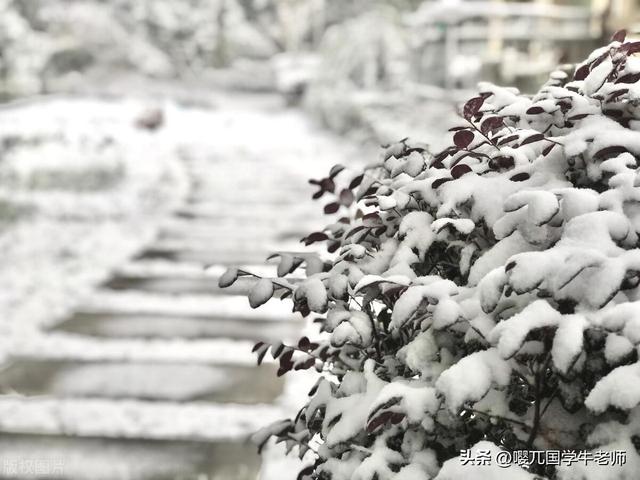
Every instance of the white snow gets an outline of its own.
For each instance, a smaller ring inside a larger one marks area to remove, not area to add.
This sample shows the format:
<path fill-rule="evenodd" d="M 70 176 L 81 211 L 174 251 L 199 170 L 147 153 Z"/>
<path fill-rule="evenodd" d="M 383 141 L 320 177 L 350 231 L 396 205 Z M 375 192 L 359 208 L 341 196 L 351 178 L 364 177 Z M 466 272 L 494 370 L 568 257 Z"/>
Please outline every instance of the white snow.
<path fill-rule="evenodd" d="M 635 364 L 618 367 L 610 373 L 598 381 L 585 400 L 585 406 L 596 413 L 602 413 L 607 407 L 611 406 L 626 410 L 636 407 L 640 402 L 640 364 L 636 363 Z"/>
<path fill-rule="evenodd" d="M 483 398 L 493 386 L 501 387 L 507 385 L 510 379 L 511 367 L 508 362 L 503 359 L 497 349 L 491 347 L 490 349 L 477 352 L 463 358 L 443 372 L 436 381 L 436 388 L 445 395 L 447 405 L 452 413 L 456 413 L 465 402 L 475 402 Z"/>
<path fill-rule="evenodd" d="M 282 417 L 284 413 L 280 408 L 269 405 L 252 405 L 216 404 L 192 402 L 188 404 L 155 401 L 83 399 L 26 398 L 15 396 L 3 396 L 0 400 L 0 428 L 7 432 L 24 432 L 44 434 L 62 434 L 84 436 L 98 436 L 120 438 L 175 439 L 225 440 L 230 439 L 246 439 L 255 430 Z"/>
<path fill-rule="evenodd" d="M 457 480 L 461 478 L 471 478 L 481 480 L 502 480 L 506 478 L 510 480 L 534 480 L 536 477 L 523 469 L 519 466 L 515 465 L 511 465 L 507 467 L 498 466 L 497 454 L 502 450 L 490 441 L 481 441 L 470 448 L 471 456 L 475 457 L 481 452 L 489 452 L 489 460 L 487 465 L 479 465 L 465 464 L 460 457 L 456 457 L 445 462 L 440 471 L 434 480 Z"/>

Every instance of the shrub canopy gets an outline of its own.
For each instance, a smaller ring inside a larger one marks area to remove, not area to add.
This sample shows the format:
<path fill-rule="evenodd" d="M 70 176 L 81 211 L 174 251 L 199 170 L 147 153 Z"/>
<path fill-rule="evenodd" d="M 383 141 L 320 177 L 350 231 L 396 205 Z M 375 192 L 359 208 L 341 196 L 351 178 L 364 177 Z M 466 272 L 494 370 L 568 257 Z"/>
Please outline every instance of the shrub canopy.
<path fill-rule="evenodd" d="M 626 42 L 621 31 L 610 45 L 595 51 L 570 74 L 556 70 L 535 96 L 524 96 L 514 89 L 481 84 L 479 95 L 465 103 L 450 147 L 434 155 L 425 146 L 404 140 L 385 148 L 378 161 L 356 174 L 337 164 L 326 178 L 311 181 L 319 188 L 314 199 L 332 197 L 323 210 L 337 221 L 303 239 L 308 244 L 325 241 L 329 255 L 279 254 L 278 278 L 258 279 L 248 297 L 255 308 L 275 295 L 293 300 L 293 309 L 320 324 L 318 339 L 302 338 L 297 345 L 255 345 L 260 362 L 269 351 L 280 366 L 279 373 L 315 367 L 322 374 L 296 417 L 271 426 L 255 437 L 262 444 L 272 435 L 314 461 L 300 476 L 326 480 L 513 479 L 634 478 L 640 459 L 633 445 L 640 445 L 640 365 L 636 348 L 640 340 L 640 251 L 637 240 L 640 229 L 640 75 L 639 42 Z M 535 459 L 505 468 L 463 465 L 461 450 L 498 452 L 566 450 L 576 453 L 602 449 L 626 449 L 626 465 L 600 467 L 579 462 L 558 467 Z M 250 273 L 231 268 L 220 280 L 223 287 Z"/>

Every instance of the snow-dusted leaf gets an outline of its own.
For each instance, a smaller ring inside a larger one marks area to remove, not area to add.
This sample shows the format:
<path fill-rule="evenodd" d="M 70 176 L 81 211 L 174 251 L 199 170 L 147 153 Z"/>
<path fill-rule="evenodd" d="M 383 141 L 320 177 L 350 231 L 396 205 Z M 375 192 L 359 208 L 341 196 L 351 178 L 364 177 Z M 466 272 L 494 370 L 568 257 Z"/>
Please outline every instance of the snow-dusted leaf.
<path fill-rule="evenodd" d="M 496 349 L 491 349 L 476 352 L 460 360 L 441 374 L 436 383 L 436 389 L 444 394 L 448 408 L 452 413 L 456 413 L 466 402 L 475 402 L 481 400 L 493 386 L 506 386 L 509 382 L 511 368 L 510 364 L 501 357 Z"/>
<path fill-rule="evenodd" d="M 588 325 L 588 322 L 584 316 L 578 315 L 565 315 L 559 321 L 557 330 L 554 337 L 552 349 L 552 356 L 553 362 L 557 369 L 563 373 L 567 372 L 577 357 L 583 350 L 583 334 L 585 329 Z"/>
<path fill-rule="evenodd" d="M 272 279 L 264 278 L 259 279 L 250 291 L 248 296 L 250 305 L 253 308 L 257 308 L 267 302 L 273 296 L 274 290 L 274 286 L 271 280 Z"/>
<path fill-rule="evenodd" d="M 232 285 L 237 280 L 239 273 L 237 268 L 230 268 L 225 271 L 223 275 L 219 277 L 218 284 L 219 288 L 226 288 Z"/>
<path fill-rule="evenodd" d="M 491 332 L 489 338 L 490 341 L 497 346 L 497 350 L 503 358 L 509 358 L 516 354 L 524 342 L 527 336 L 532 330 L 543 327 L 556 326 L 561 319 L 560 313 L 555 310 L 544 300 L 538 300 L 526 306 L 520 313 L 497 324 Z"/>
<path fill-rule="evenodd" d="M 622 410 L 629 410 L 640 404 L 640 363 L 634 363 L 634 364 L 618 367 L 610 373 L 598 381 L 585 400 L 585 406 L 595 413 L 601 413 L 610 406 L 618 408 Z"/>

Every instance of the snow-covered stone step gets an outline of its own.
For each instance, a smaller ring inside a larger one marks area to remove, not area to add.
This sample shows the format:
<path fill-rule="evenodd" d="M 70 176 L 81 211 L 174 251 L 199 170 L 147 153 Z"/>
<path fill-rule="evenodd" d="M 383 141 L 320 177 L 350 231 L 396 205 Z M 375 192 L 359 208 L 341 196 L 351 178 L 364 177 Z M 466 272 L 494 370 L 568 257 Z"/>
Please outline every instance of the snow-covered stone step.
<path fill-rule="evenodd" d="M 285 413 L 281 408 L 270 405 L 213 404 L 208 402 L 194 402 L 184 403 L 122 399 L 64 399 L 49 397 L 25 397 L 17 395 L 0 396 L 0 432 L 11 433 L 116 438 L 181 440 L 244 440 L 258 429 L 284 417 Z"/>
<path fill-rule="evenodd" d="M 236 265 L 240 263 L 264 261 L 268 257 L 268 252 L 249 252 L 241 250 L 234 251 L 206 249 L 188 249 L 190 250 L 158 247 L 150 247 L 136 257 L 139 259 L 158 259 L 171 260 L 181 262 L 193 262 L 200 263 L 204 265 L 213 264 L 217 264 Z"/>
<path fill-rule="evenodd" d="M 232 339 L 259 341 L 265 340 L 272 342 L 297 340 L 302 323 L 295 321 L 272 322 L 261 320 L 232 319 L 211 317 L 184 317 L 168 315 L 148 314 L 119 314 L 78 312 L 70 318 L 55 326 L 51 331 L 60 331 L 91 336 L 118 338 L 173 339 L 177 338 L 192 339 L 202 339 L 220 337 Z"/>
<path fill-rule="evenodd" d="M 177 278 L 188 278 L 193 279 L 210 278 L 216 281 L 226 271 L 228 267 L 224 265 L 212 265 L 205 269 L 199 263 L 179 262 L 161 260 L 136 260 L 126 263 L 115 270 L 116 275 L 130 276 L 140 278 L 145 277 L 149 278 L 174 276 Z M 259 263 L 257 264 L 250 264 L 236 265 L 237 268 L 262 276 L 276 276 L 276 264 L 271 264 Z"/>
<path fill-rule="evenodd" d="M 303 199 L 310 199 L 315 189 L 305 188 L 306 184 L 302 183 L 302 188 L 287 187 L 279 185 L 276 189 L 273 184 L 273 179 L 269 180 L 271 185 L 256 183 L 259 173 L 254 172 L 252 177 L 241 183 L 243 184 L 236 187 L 228 185 L 228 179 L 218 181 L 206 180 L 193 187 L 186 199 L 190 202 L 220 201 L 227 204 L 235 202 L 258 205 L 272 203 L 293 205 Z"/>
<path fill-rule="evenodd" d="M 114 290 L 131 290 L 164 293 L 184 293 L 207 294 L 217 294 L 221 293 L 232 294 L 245 294 L 256 283 L 257 279 L 244 277 L 237 280 L 238 285 L 234 285 L 233 292 L 225 289 L 224 292 L 218 287 L 218 282 L 217 278 L 203 276 L 198 278 L 167 276 L 144 277 L 125 275 L 116 275 L 103 284 L 103 288 Z"/>
<path fill-rule="evenodd" d="M 206 237 L 191 236 L 188 232 L 181 233 L 173 232 L 162 232 L 160 238 L 158 238 L 150 248 L 154 250 L 168 250 L 177 251 L 184 250 L 188 251 L 209 252 L 212 254 L 223 255 L 227 252 L 232 255 L 238 256 L 244 251 L 249 257 L 256 254 L 267 255 L 272 251 L 279 251 L 283 249 L 285 245 L 278 245 L 277 242 L 261 239 L 248 239 L 222 238 L 216 237 L 212 238 Z"/>
<path fill-rule="evenodd" d="M 13 434 L 0 434 L 2 478 L 10 477 L 17 480 L 38 478 L 45 480 L 71 479 L 76 480 L 160 480 L 191 479 L 224 480 L 255 480 L 261 462 L 254 446 L 243 442 L 209 442 L 91 438 L 83 438 L 60 435 L 48 435 L 44 436 Z"/>
<path fill-rule="evenodd" d="M 59 331 L 57 332 L 28 332 L 1 339 L 3 351 L 14 357 L 25 357 L 52 360 L 69 360 L 156 363 L 203 363 L 223 365 L 241 365 L 254 366 L 256 361 L 255 355 L 250 352 L 255 342 L 248 340 L 234 340 L 221 338 L 196 340 L 180 338 L 165 339 L 161 338 L 102 338 Z"/>
<path fill-rule="evenodd" d="M 307 216 L 315 210 L 301 201 L 301 197 L 298 196 L 291 199 L 287 202 L 277 202 L 271 205 L 268 199 L 264 199 L 257 201 L 253 201 L 238 199 L 228 200 L 229 205 L 223 200 L 219 200 L 215 199 L 209 200 L 199 197 L 193 198 L 179 209 L 176 212 L 186 212 L 205 217 L 215 217 L 227 221 L 231 221 L 235 218 L 253 218 L 260 219 L 264 218 L 281 219 L 290 221 Z M 318 217 L 321 217 L 321 208 L 317 208 Z M 229 208 L 233 209 L 233 214 L 229 215 Z"/>
<path fill-rule="evenodd" d="M 267 241 L 274 239 L 293 239 L 297 241 L 311 231 L 318 229 L 319 224 L 310 225 L 307 229 L 304 224 L 297 223 L 293 230 L 290 223 L 288 228 L 275 228 L 271 225 L 254 224 L 249 220 L 240 224 L 232 224 L 218 223 L 207 220 L 193 220 L 174 217 L 163 222 L 159 230 L 161 235 L 188 236 L 194 238 L 222 239 L 220 240 L 258 238 Z"/>
<path fill-rule="evenodd" d="M 283 321 L 301 319 L 300 315 L 291 313 L 291 300 L 280 301 L 276 300 L 271 300 L 256 310 L 248 308 L 248 300 L 242 296 L 232 295 L 175 295 L 130 291 L 115 291 L 104 289 L 99 289 L 82 305 L 82 311 L 97 313 L 145 313 L 191 317 L 253 319 L 273 321 Z"/>
<path fill-rule="evenodd" d="M 156 400 L 177 402 L 204 401 L 219 403 L 250 404 L 272 403 L 282 392 L 282 379 L 275 375 L 275 364 L 266 364 L 259 367 L 247 366 L 228 366 L 197 364 L 190 364 L 111 362 L 92 362 L 41 360 L 30 358 L 20 358 L 14 360 L 0 372 L 0 394 L 12 393 L 25 396 L 53 396 L 59 398 L 98 398 Z"/>

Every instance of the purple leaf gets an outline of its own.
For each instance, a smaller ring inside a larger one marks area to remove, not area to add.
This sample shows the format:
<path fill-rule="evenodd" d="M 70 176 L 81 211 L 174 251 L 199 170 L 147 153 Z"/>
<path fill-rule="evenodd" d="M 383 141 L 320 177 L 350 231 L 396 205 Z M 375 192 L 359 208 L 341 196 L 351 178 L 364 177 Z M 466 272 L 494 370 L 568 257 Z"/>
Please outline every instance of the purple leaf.
<path fill-rule="evenodd" d="M 505 155 L 500 155 L 502 156 L 497 156 L 491 159 L 489 163 L 490 167 L 494 169 L 509 169 L 513 167 L 515 163 L 513 157 Z"/>
<path fill-rule="evenodd" d="M 474 133 L 468 130 L 463 130 L 455 133 L 453 138 L 455 146 L 461 149 L 466 149 L 470 145 L 474 138 Z"/>
<path fill-rule="evenodd" d="M 444 177 L 446 178 L 439 178 L 433 181 L 431 185 L 432 188 L 435 189 L 442 185 L 443 184 L 452 180 L 454 179 L 452 178 Z"/>
<path fill-rule="evenodd" d="M 588 114 L 579 114 L 575 115 L 570 117 L 569 116 L 567 120 L 573 121 L 583 119 L 590 115 Z"/>
<path fill-rule="evenodd" d="M 332 167 L 329 175 L 331 179 L 335 178 L 339 173 L 345 169 L 345 167 L 339 164 L 337 164 Z"/>
<path fill-rule="evenodd" d="M 619 48 L 624 51 L 627 55 L 631 55 L 640 52 L 640 42 L 629 42 L 631 43 L 626 43 Z"/>
<path fill-rule="evenodd" d="M 334 181 L 330 178 L 326 177 L 328 178 L 323 178 L 320 183 L 320 187 L 325 191 L 331 192 L 333 193 L 335 189 L 335 185 Z"/>
<path fill-rule="evenodd" d="M 326 240 L 329 238 L 327 234 L 323 232 L 316 232 L 312 233 L 306 237 L 306 244 L 309 245 L 313 243 Z"/>
<path fill-rule="evenodd" d="M 482 106 L 485 100 L 482 96 L 473 98 L 466 102 L 463 108 L 463 117 L 468 120 L 470 120 L 477 113 Z"/>
<path fill-rule="evenodd" d="M 538 106 L 532 106 L 534 107 L 530 107 L 526 112 L 527 114 L 534 115 L 542 113 L 546 112 L 545 111 L 542 107 Z"/>
<path fill-rule="evenodd" d="M 589 65 L 583 65 L 577 69 L 574 74 L 574 80 L 584 80 L 587 76 L 589 72 Z"/>
<path fill-rule="evenodd" d="M 605 148 L 604 148 L 595 153 L 594 158 L 598 160 L 602 160 L 614 157 L 622 153 L 627 152 L 627 148 L 623 146 L 610 146 Z"/>
<path fill-rule="evenodd" d="M 481 132 L 486 135 L 487 133 L 492 132 L 504 126 L 503 118 L 495 116 L 489 118 L 482 122 L 481 127 Z"/>
<path fill-rule="evenodd" d="M 348 207 L 349 206 L 353 203 L 354 199 L 354 197 L 353 192 L 349 189 L 344 189 L 340 192 L 339 196 L 339 200 L 341 204 Z"/>
<path fill-rule="evenodd" d="M 615 82 L 617 84 L 621 83 L 626 84 L 637 83 L 640 79 L 640 72 L 636 73 L 630 73 L 618 78 Z"/>
<path fill-rule="evenodd" d="M 352 179 L 349 185 L 349 188 L 352 189 L 357 188 L 361 183 L 363 179 L 364 175 L 365 174 L 361 174 Z"/>
<path fill-rule="evenodd" d="M 626 38 L 627 32 L 625 29 L 620 29 L 614 33 L 611 40 L 614 41 L 622 43 L 624 42 Z"/>
<path fill-rule="evenodd" d="M 459 164 L 454 167 L 451 170 L 452 177 L 455 179 L 459 178 L 464 175 L 468 173 L 472 172 L 472 170 L 468 165 L 464 164 Z"/>
<path fill-rule="evenodd" d="M 340 204 L 336 202 L 333 202 L 326 205 L 325 205 L 324 209 L 324 213 L 327 214 L 332 214 L 337 212 L 340 207 Z"/>
<path fill-rule="evenodd" d="M 530 176 L 528 173 L 524 172 L 523 172 L 515 175 L 510 178 L 511 181 L 518 182 L 524 181 L 530 178 Z"/>
<path fill-rule="evenodd" d="M 547 156 L 553 149 L 556 145 L 555 143 L 551 143 L 551 144 L 543 149 L 542 154 L 543 156 Z"/>
<path fill-rule="evenodd" d="M 526 138 L 520 145 L 521 146 L 540 141 L 546 138 L 543 134 L 535 134 Z"/>

